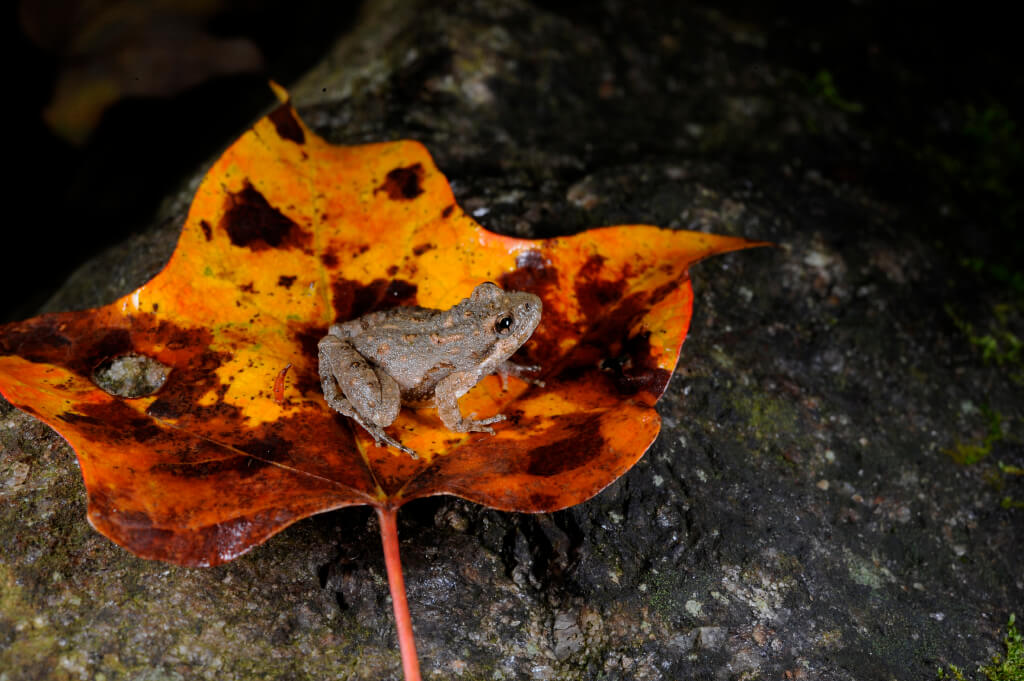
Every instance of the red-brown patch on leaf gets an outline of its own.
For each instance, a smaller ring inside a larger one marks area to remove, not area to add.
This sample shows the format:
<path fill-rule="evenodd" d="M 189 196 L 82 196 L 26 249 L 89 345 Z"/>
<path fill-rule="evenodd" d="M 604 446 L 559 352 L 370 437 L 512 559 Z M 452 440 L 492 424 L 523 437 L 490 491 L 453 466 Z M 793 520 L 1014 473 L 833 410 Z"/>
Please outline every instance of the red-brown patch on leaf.
<path fill-rule="evenodd" d="M 273 124 L 278 135 L 280 137 L 300 145 L 305 143 L 305 134 L 302 127 L 298 121 L 293 108 L 287 103 L 281 103 L 268 117 Z"/>
<path fill-rule="evenodd" d="M 340 279 L 332 282 L 332 300 L 335 312 L 335 318 L 340 321 L 356 318 L 374 311 L 405 305 L 415 304 L 417 288 L 415 284 L 398 279 L 389 280 L 380 278 L 366 284 L 350 280 Z"/>
<path fill-rule="evenodd" d="M 310 239 L 295 222 L 286 216 L 277 208 L 271 205 L 263 195 L 247 182 L 241 190 L 228 196 L 226 209 L 222 221 L 222 226 L 235 246 L 244 247 L 256 251 L 272 248 L 308 247 Z"/>
<path fill-rule="evenodd" d="M 375 191 L 384 191 L 393 200 L 411 200 L 423 194 L 422 182 L 424 177 L 424 170 L 422 164 L 416 163 L 409 166 L 395 168 L 388 172 L 383 183 Z"/>

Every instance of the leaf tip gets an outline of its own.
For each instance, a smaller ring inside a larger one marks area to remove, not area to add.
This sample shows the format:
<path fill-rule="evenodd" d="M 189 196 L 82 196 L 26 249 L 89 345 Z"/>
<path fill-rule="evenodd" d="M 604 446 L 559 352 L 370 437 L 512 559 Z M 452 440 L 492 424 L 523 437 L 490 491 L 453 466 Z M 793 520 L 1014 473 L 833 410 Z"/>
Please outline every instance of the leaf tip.
<path fill-rule="evenodd" d="M 281 85 L 272 79 L 267 82 L 269 86 L 281 104 L 290 102 L 290 93 Z"/>

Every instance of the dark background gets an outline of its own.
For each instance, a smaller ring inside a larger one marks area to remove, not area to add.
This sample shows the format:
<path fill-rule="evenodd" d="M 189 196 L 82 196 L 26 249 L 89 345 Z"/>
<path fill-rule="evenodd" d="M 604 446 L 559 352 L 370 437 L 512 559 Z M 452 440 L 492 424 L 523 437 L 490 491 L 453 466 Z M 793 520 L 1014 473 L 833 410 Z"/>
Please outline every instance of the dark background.
<path fill-rule="evenodd" d="M 850 3 L 716 3 L 731 16 L 752 23 L 768 36 L 768 55 L 817 77 L 807 84 L 841 105 L 860 109 L 861 124 L 872 130 L 875 147 L 816 161 L 835 180 L 851 179 L 874 186 L 887 201 L 933 203 L 938 219 L 927 227 L 934 241 L 967 259 L 981 260 L 994 279 L 1024 290 L 1017 265 L 1022 254 L 1016 226 L 1021 214 L 1022 154 L 1018 124 L 1024 80 L 1016 25 L 997 3 L 975 3 L 968 6 L 880 2 Z M 0 322 L 31 316 L 73 269 L 98 252 L 149 224 L 162 198 L 200 164 L 209 161 L 271 103 L 267 77 L 286 84 L 308 70 L 353 20 L 360 4 L 306 0 L 213 3 L 205 16 L 191 21 L 212 36 L 248 38 L 264 58 L 263 70 L 232 76 L 213 77 L 172 96 L 124 97 L 108 108 L 97 127 L 77 147 L 55 135 L 41 118 L 61 70 L 103 59 L 103 55 L 74 53 L 75 36 L 90 30 L 89 18 L 73 19 L 83 2 L 25 0 L 16 8 L 14 50 L 7 91 L 8 131 L 17 152 L 9 157 L 14 183 L 8 190 L 8 205 L 16 207 L 5 231 L 0 266 Z M 599 26 L 606 34 L 629 29 L 628 25 L 607 22 L 598 2 L 540 3 L 577 21 Z M 62 38 L 41 46 L 23 30 L 25 12 L 64 17 Z M 666 11 L 666 2 L 635 2 L 635 13 Z M 970 102 L 970 107 L 950 106 L 950 102 Z"/>
<path fill-rule="evenodd" d="M 18 219 L 8 225 L 4 235 L 0 285 L 7 293 L 0 304 L 0 322 L 31 316 L 75 268 L 97 253 L 149 225 L 162 199 L 199 165 L 212 160 L 275 100 L 266 84 L 269 77 L 286 83 L 308 70 L 354 19 L 358 2 L 318 2 L 314 0 L 238 2 L 231 0 L 209 3 L 213 9 L 206 16 L 184 19 L 213 37 L 248 38 L 263 56 L 263 69 L 233 76 L 213 76 L 182 92 L 164 96 L 125 96 L 107 108 L 98 126 L 77 146 L 50 130 L 42 115 L 62 69 L 103 61 L 128 40 L 142 39 L 112 20 L 101 28 L 125 32 L 92 53 L 72 54 L 76 36 L 95 29 L 102 20 L 92 17 L 68 18 L 58 45 L 41 46 L 26 34 L 24 14 L 27 6 L 43 15 L 73 17 L 85 3 L 24 0 L 11 8 L 16 33 L 10 93 L 16 100 L 7 102 L 18 152 L 10 200 L 20 207 Z M 181 50 L 190 49 L 183 40 Z"/>

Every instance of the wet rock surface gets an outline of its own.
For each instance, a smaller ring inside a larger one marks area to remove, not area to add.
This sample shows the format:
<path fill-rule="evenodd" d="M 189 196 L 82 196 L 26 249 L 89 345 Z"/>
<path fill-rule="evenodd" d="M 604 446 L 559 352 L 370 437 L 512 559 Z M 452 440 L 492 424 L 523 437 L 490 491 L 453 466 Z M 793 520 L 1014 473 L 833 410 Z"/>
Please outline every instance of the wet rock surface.
<path fill-rule="evenodd" d="M 695 315 L 679 367 L 661 404 L 662 434 L 637 466 L 593 500 L 563 512 L 535 516 L 499 513 L 446 497 L 411 503 L 399 515 L 406 580 L 425 679 L 925 679 L 950 662 L 970 671 L 997 652 L 1009 613 L 1024 615 L 1022 485 L 1021 382 L 1022 291 L 1005 265 L 1015 249 L 1000 224 L 1013 199 L 985 200 L 1021 168 L 1008 143 L 988 150 L 1003 164 L 968 163 L 981 151 L 942 145 L 941 130 L 970 130 L 973 92 L 960 88 L 933 99 L 938 74 L 914 71 L 884 39 L 874 47 L 879 89 L 845 92 L 842 74 L 798 61 L 781 41 L 807 36 L 738 7 L 713 9 L 670 2 L 548 8 L 510 0 L 433 7 L 425 3 L 374 3 L 319 67 L 291 89 L 299 111 L 316 130 L 339 144 L 412 137 L 428 145 L 465 208 L 490 229 L 520 236 L 550 236 L 606 224 L 646 223 L 772 240 L 779 248 L 723 256 L 694 267 Z M 230 564 L 210 569 L 185 569 L 136 559 L 94 532 L 85 521 L 85 495 L 73 453 L 47 427 L 0 402 L 0 679 L 399 679 L 400 669 L 375 517 L 365 508 L 323 514 L 298 524 Z M 98 305 L 139 285 L 169 252 L 196 179 L 168 201 L 158 227 L 88 266 L 51 307 Z M 883 73 L 901 73 L 916 91 L 900 98 Z M 998 112 L 986 119 L 998 138 Z"/>

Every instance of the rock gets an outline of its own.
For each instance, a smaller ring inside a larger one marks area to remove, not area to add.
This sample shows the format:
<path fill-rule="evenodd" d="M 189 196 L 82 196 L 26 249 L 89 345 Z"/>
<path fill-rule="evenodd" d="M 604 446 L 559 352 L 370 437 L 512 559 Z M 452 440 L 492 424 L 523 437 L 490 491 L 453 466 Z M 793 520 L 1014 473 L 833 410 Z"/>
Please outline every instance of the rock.
<path fill-rule="evenodd" d="M 1022 481 L 997 466 L 1024 466 L 1015 430 L 1023 417 L 1020 359 L 999 349 L 1022 334 L 1019 292 L 999 268 L 1016 246 L 996 229 L 1002 204 L 981 193 L 1003 181 L 998 162 L 1012 145 L 978 146 L 979 162 L 945 163 L 944 130 L 975 130 L 1000 114 L 973 117 L 945 67 L 918 71 L 901 66 L 899 46 L 863 33 L 857 20 L 842 24 L 837 42 L 802 15 L 784 23 L 725 5 L 712 10 L 679 2 L 559 4 L 554 11 L 516 0 L 438 3 L 368 2 L 360 19 L 291 94 L 305 120 L 334 142 L 353 143 L 410 137 L 424 141 L 452 182 L 458 201 L 490 229 L 521 236 L 554 236 L 604 224 L 645 223 L 769 239 L 780 247 L 721 257 L 694 267 L 695 313 L 678 371 L 659 407 L 666 423 L 657 442 L 633 470 L 585 505 L 541 516 L 498 513 L 457 500 L 426 499 L 403 507 L 400 519 L 405 575 L 425 678 L 602 679 L 728 678 L 732 668 L 767 678 L 933 678 L 940 664 L 973 669 L 999 649 L 1008 613 L 1024 604 L 1024 587 L 1015 558 L 1023 549 Z M 7 681 L 59 678 L 193 678 L 215 669 L 215 678 L 398 678 L 400 667 L 374 516 L 367 509 L 345 509 L 301 522 L 230 564 L 210 569 L 186 569 L 138 560 L 95 533 L 85 521 L 85 496 L 74 456 L 59 437 L 28 416 L 0 402 L 0 677 Z M 169 198 L 154 229 L 90 263 L 50 306 L 98 305 L 139 285 L 166 261 L 198 174 Z M 872 58 L 859 78 L 823 71 L 824 52 L 801 64 L 785 50 L 855 43 Z M 849 5 L 858 18 L 879 20 L 872 6 Z"/>
<path fill-rule="evenodd" d="M 555 615 L 552 635 L 554 640 L 554 651 L 556 659 L 563 660 L 576 653 L 583 647 L 583 634 L 578 624 L 576 614 L 568 612 L 560 612 Z"/>
<path fill-rule="evenodd" d="M 696 646 L 701 649 L 710 650 L 715 650 L 722 647 L 726 643 L 727 631 L 724 627 L 708 626 L 698 628 L 698 635 L 696 641 Z"/>

